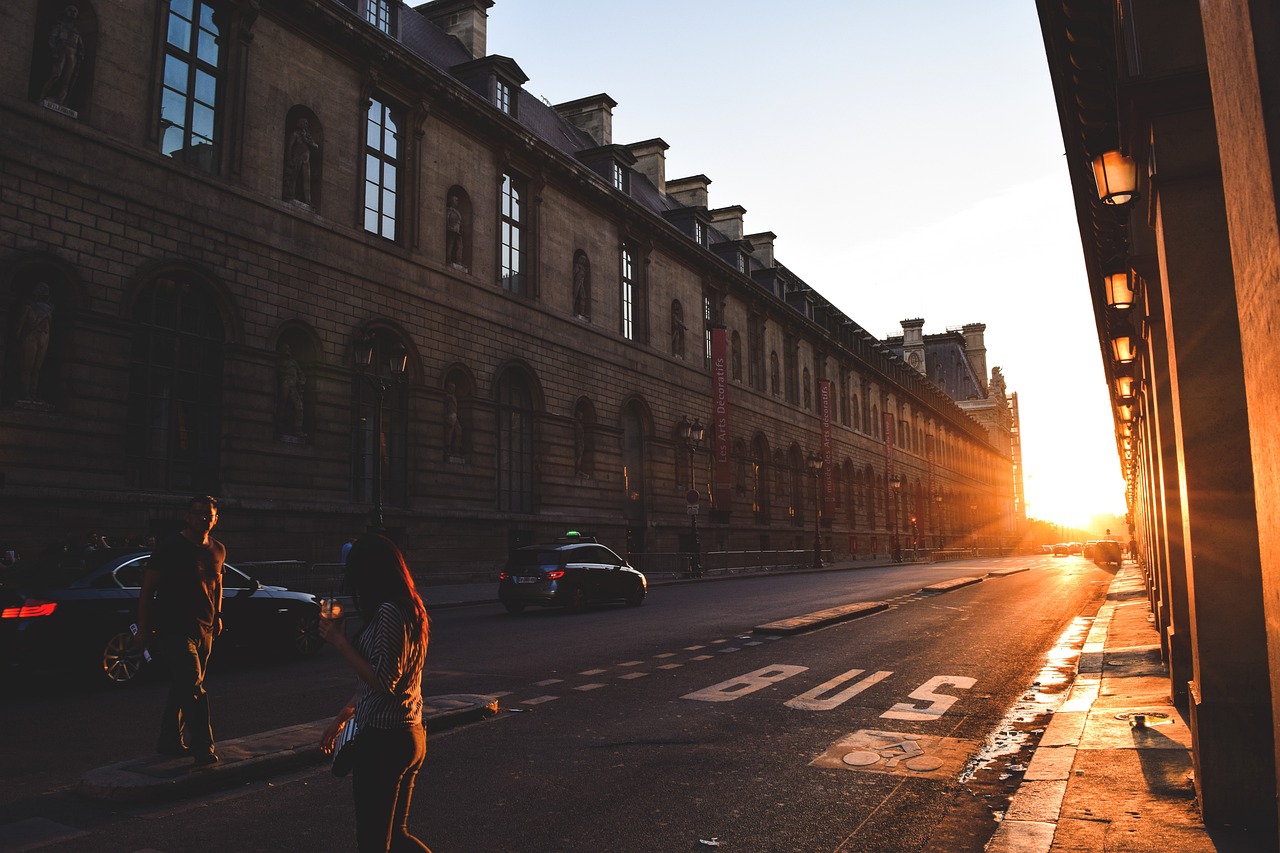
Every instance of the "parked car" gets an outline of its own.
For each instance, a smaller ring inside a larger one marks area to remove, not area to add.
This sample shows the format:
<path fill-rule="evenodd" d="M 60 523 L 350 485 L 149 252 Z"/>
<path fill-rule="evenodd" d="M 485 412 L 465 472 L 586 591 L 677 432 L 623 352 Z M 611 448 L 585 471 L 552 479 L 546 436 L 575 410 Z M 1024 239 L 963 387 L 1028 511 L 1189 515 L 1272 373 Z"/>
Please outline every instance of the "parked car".
<path fill-rule="evenodd" d="M 1100 540 L 1094 543 L 1093 556 L 1094 562 L 1100 565 L 1107 564 L 1121 565 L 1122 559 L 1122 549 L 1120 543 L 1114 540 Z"/>
<path fill-rule="evenodd" d="M 1088 540 L 1083 545 L 1082 554 L 1085 558 L 1090 559 L 1094 557 L 1094 551 L 1097 541 L 1098 540 Z"/>
<path fill-rule="evenodd" d="M 1053 554 L 1056 556 L 1069 556 L 1071 552 L 1070 545 L 1069 543 L 1058 543 L 1053 546 Z"/>
<path fill-rule="evenodd" d="M 563 606 L 571 612 L 580 612 L 590 604 L 622 600 L 632 607 L 642 605 L 647 593 L 647 582 L 644 575 L 607 547 L 596 542 L 593 537 L 572 533 L 549 544 L 523 547 L 513 551 L 499 577 L 499 599 L 509 613 L 519 614 L 528 606 Z"/>
<path fill-rule="evenodd" d="M 35 568 L 22 578 L 8 580 L 0 590 L 0 659 L 9 664 L 82 667 L 97 670 L 111 682 L 126 683 L 136 678 L 145 663 L 132 646 L 131 626 L 135 624 L 143 570 L 152 556 L 149 550 L 91 552 L 80 564 Z M 246 648 L 258 654 L 279 650 L 298 657 L 316 654 L 322 642 L 318 632 L 319 607 L 313 595 L 264 584 L 230 565 L 224 566 L 223 629 L 217 645 Z"/>

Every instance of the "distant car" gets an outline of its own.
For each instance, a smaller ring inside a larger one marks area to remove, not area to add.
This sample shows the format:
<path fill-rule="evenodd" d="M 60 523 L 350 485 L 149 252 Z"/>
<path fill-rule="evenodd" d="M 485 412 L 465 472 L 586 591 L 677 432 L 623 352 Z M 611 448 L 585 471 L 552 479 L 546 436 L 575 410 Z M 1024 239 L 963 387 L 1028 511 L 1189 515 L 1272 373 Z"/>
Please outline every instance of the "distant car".
<path fill-rule="evenodd" d="M 1121 565 L 1122 559 L 1122 550 L 1119 542 L 1112 540 L 1101 540 L 1094 543 L 1093 556 L 1094 562 L 1100 565 L 1107 564 Z"/>
<path fill-rule="evenodd" d="M 1071 552 L 1069 543 L 1058 543 L 1052 546 L 1052 551 L 1055 556 L 1069 556 Z"/>
<path fill-rule="evenodd" d="M 135 679 L 143 666 L 142 656 L 133 649 L 131 627 L 136 621 L 143 571 L 151 557 L 150 550 L 93 552 L 79 565 L 39 569 L 20 579 L 8 580 L 0 590 L 0 659 L 9 664 L 81 667 L 99 671 L 111 682 L 126 683 Z M 313 595 L 276 586 L 266 586 L 230 565 L 224 567 L 223 630 L 217 645 L 248 648 L 259 654 L 279 650 L 297 656 L 312 656 L 322 644 L 318 631 L 319 607 Z"/>
<path fill-rule="evenodd" d="M 1083 544 L 1082 555 L 1086 558 L 1092 558 L 1094 554 L 1094 550 L 1097 540 L 1088 540 Z"/>
<path fill-rule="evenodd" d="M 580 612 L 591 604 L 621 600 L 631 607 L 642 605 L 647 593 L 646 577 L 610 549 L 588 536 L 569 535 L 550 544 L 523 547 L 513 551 L 499 577 L 498 597 L 508 613 L 519 614 L 529 606 L 561 606 L 572 612 Z"/>
<path fill-rule="evenodd" d="M 1073 555 L 1079 555 L 1082 553 L 1083 547 L 1082 543 L 1076 542 L 1068 543 L 1069 549 L 1069 553 Z"/>

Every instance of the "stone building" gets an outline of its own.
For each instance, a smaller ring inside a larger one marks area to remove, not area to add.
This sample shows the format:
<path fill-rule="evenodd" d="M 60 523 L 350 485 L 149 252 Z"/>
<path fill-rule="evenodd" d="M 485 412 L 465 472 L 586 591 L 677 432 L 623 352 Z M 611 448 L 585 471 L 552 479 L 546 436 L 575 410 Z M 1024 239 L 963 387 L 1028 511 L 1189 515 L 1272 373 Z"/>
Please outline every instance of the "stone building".
<path fill-rule="evenodd" d="M 613 99 L 601 93 L 552 107 L 528 93 L 517 61 L 485 50 L 489 0 L 434 0 L 411 9 L 391 0 L 23 0 L 8 5 L 0 55 L 0 192 L 0 537 L 30 547 L 90 530 L 120 534 L 159 529 L 191 493 L 218 494 L 232 557 L 334 560 L 343 541 L 379 516 L 424 572 L 496 569 L 510 546 L 580 528 L 654 566 L 692 548 L 688 493 L 698 491 L 703 551 L 809 549 L 816 520 L 829 555 L 884 553 L 903 534 L 933 545 L 1009 546 L 1009 451 L 954 400 L 908 366 L 774 257 L 772 232 L 748 232 L 740 205 L 713 205 L 706 175 L 667 179 L 662 139 L 620 144 L 612 138 Z"/>
<path fill-rule="evenodd" d="M 1280 715 L 1280 529 L 1280 353 L 1274 344 L 1280 323 L 1276 162 L 1280 159 L 1280 8 L 1262 0 L 1171 1 L 1037 0 L 1062 130 L 1103 359 L 1114 407 L 1117 453 L 1127 480 L 1130 523 L 1149 585 L 1172 702 L 1190 718 L 1196 791 L 1206 824 L 1253 828 L 1261 849 L 1280 849 L 1276 834 Z"/>

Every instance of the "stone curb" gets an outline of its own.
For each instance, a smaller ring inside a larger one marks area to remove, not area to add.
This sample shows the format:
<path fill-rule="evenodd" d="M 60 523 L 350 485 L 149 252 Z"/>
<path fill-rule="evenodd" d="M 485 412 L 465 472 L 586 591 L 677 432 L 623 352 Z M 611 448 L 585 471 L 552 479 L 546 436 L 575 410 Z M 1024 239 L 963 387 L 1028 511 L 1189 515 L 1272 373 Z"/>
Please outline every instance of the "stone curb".
<path fill-rule="evenodd" d="M 319 747 L 320 737 L 330 720 L 325 719 L 223 741 L 217 745 L 222 761 L 207 767 L 193 767 L 191 757 L 145 756 L 88 771 L 81 778 L 76 790 L 86 797 L 114 802 L 137 803 L 164 801 L 232 787 L 289 769 L 316 763 L 327 758 Z M 423 722 L 427 732 L 437 732 L 496 714 L 498 709 L 498 698 L 477 694 L 456 694 L 424 698 Z"/>

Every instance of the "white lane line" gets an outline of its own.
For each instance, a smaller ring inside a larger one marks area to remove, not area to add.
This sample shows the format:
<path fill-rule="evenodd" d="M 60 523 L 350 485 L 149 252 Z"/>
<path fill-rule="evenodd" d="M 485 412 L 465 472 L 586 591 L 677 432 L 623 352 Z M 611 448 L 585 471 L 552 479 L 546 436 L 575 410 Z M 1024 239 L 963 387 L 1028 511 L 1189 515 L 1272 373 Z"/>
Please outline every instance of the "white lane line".
<path fill-rule="evenodd" d="M 692 645 L 694 646 L 685 647 L 684 650 L 687 651 L 698 651 L 706 647 L 702 645 Z"/>
<path fill-rule="evenodd" d="M 597 689 L 608 686 L 604 683 L 589 683 L 575 687 L 574 689 L 578 691 L 588 691 Z"/>
<path fill-rule="evenodd" d="M 691 660 L 700 661 L 712 659 L 713 655 L 700 655 L 692 658 Z"/>
<path fill-rule="evenodd" d="M 661 654 L 654 655 L 654 659 L 663 659 L 673 657 L 677 654 L 675 653 L 663 653 Z"/>
<path fill-rule="evenodd" d="M 632 672 L 621 676 L 620 675 L 620 679 L 636 679 L 644 677 L 648 675 L 648 672 Z"/>
<path fill-rule="evenodd" d="M 630 661 L 626 662 L 617 664 L 617 666 L 624 667 L 631 667 L 643 665 L 645 663 L 642 661 Z"/>
<path fill-rule="evenodd" d="M 551 678 L 535 683 L 535 686 L 545 687 L 564 682 L 563 679 Z"/>
<path fill-rule="evenodd" d="M 676 663 L 670 663 L 666 664 L 660 665 L 656 668 L 664 670 L 669 670 L 682 667 L 684 664 Z"/>
<path fill-rule="evenodd" d="M 537 705 L 556 700 L 561 697 L 546 695 L 543 696 L 522 700 L 522 704 L 533 705 Z"/>
<path fill-rule="evenodd" d="M 592 669 L 578 673 L 579 675 L 584 676 L 592 676 L 600 674 L 606 672 L 606 669 L 601 669 Z"/>

